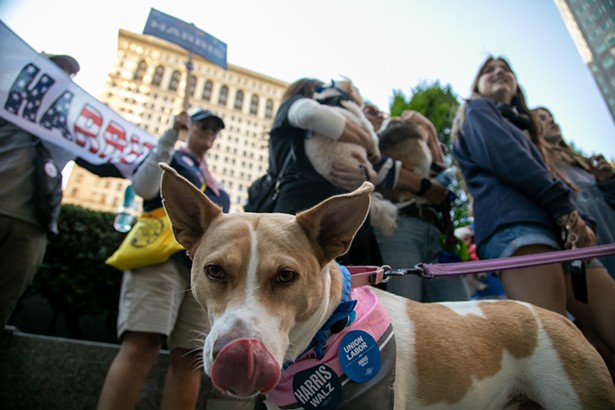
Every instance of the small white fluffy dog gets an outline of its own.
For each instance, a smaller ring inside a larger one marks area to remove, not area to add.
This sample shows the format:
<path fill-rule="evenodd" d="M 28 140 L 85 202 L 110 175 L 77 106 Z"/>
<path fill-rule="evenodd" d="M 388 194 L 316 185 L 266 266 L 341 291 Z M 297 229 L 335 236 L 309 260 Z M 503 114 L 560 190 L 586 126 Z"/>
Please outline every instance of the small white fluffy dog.
<path fill-rule="evenodd" d="M 331 183 L 331 171 L 335 163 L 343 163 L 357 167 L 361 164 L 355 155 L 374 163 L 379 161 L 381 156 L 378 146 L 378 138 L 371 124 L 362 112 L 363 100 L 356 86 L 349 80 L 342 81 L 332 81 L 331 85 L 323 88 L 315 93 L 314 98 L 318 101 L 325 103 L 349 120 L 358 125 L 372 137 L 372 144 L 367 149 L 354 143 L 340 142 L 319 134 L 315 133 L 305 141 L 305 147 L 306 153 L 316 171 Z"/>
<path fill-rule="evenodd" d="M 331 178 L 331 171 L 335 163 L 340 163 L 359 168 L 360 163 L 358 157 L 376 164 L 381 158 L 380 151 L 378 147 L 379 139 L 371 124 L 365 116 L 362 110 L 364 102 L 357 87 L 350 80 L 346 79 L 341 81 L 332 81 L 331 85 L 317 91 L 314 98 L 319 101 L 325 103 L 351 121 L 358 125 L 372 137 L 370 146 L 366 148 L 354 143 L 340 142 L 316 133 L 305 140 L 305 149 L 307 156 L 317 172 L 330 182 L 334 183 Z M 372 198 L 372 203 L 370 213 L 375 219 L 371 224 L 387 231 L 392 231 L 396 225 L 397 212 L 394 205 L 375 192 Z"/>

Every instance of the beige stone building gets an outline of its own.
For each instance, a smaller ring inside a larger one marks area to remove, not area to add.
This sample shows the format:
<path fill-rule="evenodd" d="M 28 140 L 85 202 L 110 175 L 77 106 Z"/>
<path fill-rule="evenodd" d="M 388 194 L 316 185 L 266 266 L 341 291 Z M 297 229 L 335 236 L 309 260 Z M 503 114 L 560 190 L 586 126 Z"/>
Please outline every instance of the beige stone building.
<path fill-rule="evenodd" d="M 185 50 L 165 41 L 147 35 L 137 34 L 121 29 L 118 35 L 118 50 L 113 72 L 109 73 L 105 90 L 100 100 L 129 121 L 156 137 L 162 136 L 173 115 L 182 110 L 185 86 L 188 81 L 189 107 L 201 107 L 215 111 L 227 123 L 208 156 L 208 163 L 214 176 L 223 183 L 231 198 L 231 211 L 241 211 L 247 196 L 247 186 L 266 171 L 268 158 L 268 133 L 287 83 L 231 64 L 225 70 L 197 56 L 192 57 L 193 70 L 188 80 L 186 67 L 187 55 Z M 115 212 L 122 203 L 127 180 L 110 178 L 99 178 L 75 165 L 71 172 L 64 190 L 64 203 L 76 204 L 96 210 Z"/>

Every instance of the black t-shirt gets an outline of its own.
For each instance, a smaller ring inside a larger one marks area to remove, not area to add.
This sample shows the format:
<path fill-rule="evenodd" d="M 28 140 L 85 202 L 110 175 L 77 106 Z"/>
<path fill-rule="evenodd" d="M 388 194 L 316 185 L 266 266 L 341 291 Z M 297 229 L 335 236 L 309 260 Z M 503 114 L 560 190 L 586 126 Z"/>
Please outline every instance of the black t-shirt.
<path fill-rule="evenodd" d="M 269 155 L 270 154 L 269 167 L 274 173 L 281 168 L 290 149 L 294 150 L 294 156 L 287 168 L 285 181 L 282 185 L 277 203 L 274 212 L 294 214 L 299 211 L 307 209 L 336 194 L 344 193 L 344 191 L 336 187 L 329 182 L 316 171 L 307 157 L 304 146 L 304 141 L 309 131 L 292 126 L 288 119 L 288 113 L 291 105 L 297 100 L 305 97 L 298 95 L 289 98 L 282 103 L 276 115 L 270 137 Z"/>
<path fill-rule="evenodd" d="M 294 158 L 290 163 L 286 172 L 285 182 L 281 186 L 279 196 L 273 212 L 293 214 L 311 207 L 332 196 L 347 192 L 330 183 L 315 170 L 305 152 L 304 141 L 309 131 L 292 126 L 288 119 L 288 113 L 291 106 L 297 100 L 305 97 L 298 95 L 289 98 L 282 103 L 276 115 L 270 136 L 269 155 L 270 153 L 269 166 L 271 171 L 275 172 L 281 168 L 288 152 L 292 149 L 294 153 Z M 337 260 L 342 264 L 349 265 L 378 265 L 382 263 L 377 243 L 368 218 L 357 233 L 347 254 Z"/>

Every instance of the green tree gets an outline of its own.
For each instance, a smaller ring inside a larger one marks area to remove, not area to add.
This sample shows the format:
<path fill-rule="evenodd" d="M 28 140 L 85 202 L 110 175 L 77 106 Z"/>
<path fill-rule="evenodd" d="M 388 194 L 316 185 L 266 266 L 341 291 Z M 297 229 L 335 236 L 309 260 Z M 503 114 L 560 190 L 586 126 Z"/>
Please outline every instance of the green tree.
<path fill-rule="evenodd" d="M 459 98 L 454 92 L 449 83 L 443 86 L 437 80 L 432 83 L 425 81 L 421 82 L 411 90 L 410 98 L 407 98 L 401 90 L 394 90 L 390 113 L 391 117 L 400 116 L 404 110 L 412 110 L 417 111 L 429 118 L 437 130 L 439 139 L 445 146 L 450 148 L 451 140 L 451 128 L 453 119 L 459 106 Z"/>
<path fill-rule="evenodd" d="M 429 119 L 434 125 L 438 134 L 438 138 L 443 146 L 445 155 L 445 159 L 448 165 L 453 165 L 451 133 L 452 123 L 460 104 L 459 98 L 454 92 L 449 84 L 443 85 L 437 80 L 433 82 L 422 81 L 412 89 L 409 98 L 400 90 L 394 90 L 390 111 L 391 117 L 399 117 L 404 110 L 411 110 L 418 111 Z M 469 204 L 468 197 L 465 192 L 463 179 L 459 171 L 450 189 L 458 196 L 451 204 L 451 218 L 456 228 L 470 223 L 468 214 Z"/>

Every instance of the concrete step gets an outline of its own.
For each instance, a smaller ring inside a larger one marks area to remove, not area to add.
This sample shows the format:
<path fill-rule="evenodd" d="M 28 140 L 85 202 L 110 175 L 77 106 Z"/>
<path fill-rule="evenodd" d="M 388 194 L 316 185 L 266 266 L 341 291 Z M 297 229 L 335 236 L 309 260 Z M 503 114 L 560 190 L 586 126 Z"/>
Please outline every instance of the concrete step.
<path fill-rule="evenodd" d="M 8 410 L 50 410 L 95 409 L 101 388 L 108 369 L 120 345 L 30 334 L 21 332 L 15 327 L 7 326 L 0 334 L 0 408 Z M 162 389 L 169 362 L 168 351 L 162 351 L 159 359 L 147 378 L 137 409 L 142 410 L 159 409 Z M 208 378 L 204 376 L 198 403 L 197 409 L 218 410 L 251 410 L 254 406 L 253 401 L 233 400 L 221 396 L 212 386 Z"/>

